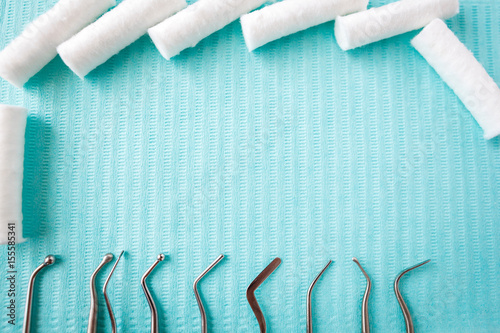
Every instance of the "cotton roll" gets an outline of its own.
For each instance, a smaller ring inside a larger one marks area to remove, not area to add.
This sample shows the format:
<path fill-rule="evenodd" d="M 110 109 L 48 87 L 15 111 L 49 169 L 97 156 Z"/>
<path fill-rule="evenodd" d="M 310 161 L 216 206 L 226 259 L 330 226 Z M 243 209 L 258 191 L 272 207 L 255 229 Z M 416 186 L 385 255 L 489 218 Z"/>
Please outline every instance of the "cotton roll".
<path fill-rule="evenodd" d="M 352 49 L 401 34 L 424 27 L 426 25 L 436 18 L 446 19 L 455 16 L 459 11 L 459 0 L 402 0 L 377 8 L 372 8 L 368 10 L 337 18 L 335 24 L 335 33 L 336 39 L 341 49 L 346 50 Z"/>
<path fill-rule="evenodd" d="M 21 34 L 9 44 L 0 54 L 0 76 L 7 80 L 12 84 L 20 88 L 33 76 L 38 72 L 57 55 L 56 47 L 86 26 L 111 7 L 115 5 L 115 0 L 60 0 L 55 6 L 28 25 Z"/>
<path fill-rule="evenodd" d="M 411 42 L 415 49 L 420 53 L 457 95 L 472 114 L 483 130 L 485 139 L 490 139 L 500 135 L 500 89 L 484 68 L 476 59 L 472 53 L 458 39 L 442 20 L 436 18 L 418 34 Z"/>
<path fill-rule="evenodd" d="M 338 16 L 353 13 L 359 11 L 366 10 L 368 4 L 368 0 L 311 0 L 307 1 L 301 0 L 286 0 L 272 4 L 264 8 L 242 16 L 241 22 L 243 33 L 248 50 L 251 51 L 263 45 L 280 38 L 317 25 L 333 20 Z"/>
<path fill-rule="evenodd" d="M 118 6 L 84 29 L 69 40 L 59 46 L 57 50 L 63 60 L 76 74 L 82 78 L 90 72 L 146 33 L 149 28 L 187 6 L 186 0 L 124 0 Z"/>
<path fill-rule="evenodd" d="M 158 49 L 163 56 L 168 59 L 178 54 L 186 48 L 193 47 L 204 38 L 221 29 L 244 14 L 262 5 L 267 0 L 198 0 L 197 2 L 148 30 L 150 36 Z"/>
<path fill-rule="evenodd" d="M 4 244 L 23 241 L 22 232 L 22 197 L 25 132 L 27 119 L 27 110 L 21 107 L 5 105 L 0 104 L 0 244 Z"/>

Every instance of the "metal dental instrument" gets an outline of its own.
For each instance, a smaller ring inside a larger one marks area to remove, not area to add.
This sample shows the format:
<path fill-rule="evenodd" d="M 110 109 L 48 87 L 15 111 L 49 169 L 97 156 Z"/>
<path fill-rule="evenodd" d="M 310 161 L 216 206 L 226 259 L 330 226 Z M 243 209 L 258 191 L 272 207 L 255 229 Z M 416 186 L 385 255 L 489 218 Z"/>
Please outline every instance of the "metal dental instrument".
<path fill-rule="evenodd" d="M 35 269 L 30 277 L 27 292 L 24 321 L 23 326 L 23 333 L 30 333 L 31 315 L 32 310 L 33 292 L 35 279 L 38 273 L 45 267 L 52 265 L 56 260 L 53 255 L 48 255 L 44 260 L 42 264 Z"/>
<path fill-rule="evenodd" d="M 414 333 L 414 328 L 411 316 L 408 308 L 404 301 L 399 289 L 399 284 L 402 277 L 407 273 L 431 261 L 430 259 L 422 262 L 418 264 L 406 269 L 399 273 L 394 282 L 394 289 L 397 299 L 399 303 L 405 319 L 406 329 L 406 333 Z"/>
<path fill-rule="evenodd" d="M 112 261 L 114 256 L 110 252 L 103 257 L 101 262 L 91 276 L 90 280 L 91 298 L 91 302 L 89 318 L 87 333 L 95 333 L 97 330 L 98 308 L 98 299 L 97 292 L 95 287 L 95 283 L 96 277 L 99 272 L 102 268 L 104 266 L 108 263 Z"/>
<path fill-rule="evenodd" d="M 247 299 L 254 313 L 259 324 L 260 330 L 261 333 L 266 333 L 267 329 L 266 325 L 265 318 L 256 298 L 254 293 L 259 286 L 274 272 L 281 263 L 281 258 L 275 258 L 251 283 L 247 289 L 246 296 L 247 294 Z"/>
<path fill-rule="evenodd" d="M 201 332 L 203 333 L 207 333 L 207 324 L 206 313 L 201 299 L 198 290 L 198 284 L 200 280 L 218 264 L 224 257 L 224 255 L 220 254 L 217 258 L 209 267 L 204 270 L 201 274 L 194 282 L 193 287 L 195 295 L 199 308 L 201 316 Z"/>
<path fill-rule="evenodd" d="M 114 272 L 116 267 L 120 260 L 124 252 L 123 249 L 122 251 L 117 259 L 108 276 L 104 284 L 103 289 L 103 293 L 108 311 L 110 318 L 112 329 L 112 333 L 116 333 L 117 331 L 116 322 L 112 309 L 110 301 L 107 294 L 107 286 Z"/>
<path fill-rule="evenodd" d="M 332 260 L 329 260 L 325 267 L 323 268 L 313 281 L 310 286 L 307 293 L 307 333 L 311 333 L 313 332 L 312 313 L 312 306 L 311 301 L 312 295 L 312 291 L 315 285 L 319 279 L 330 265 L 332 262 Z"/>
<path fill-rule="evenodd" d="M 165 254 L 159 254 L 156 261 L 152 265 L 144 274 L 141 279 L 141 284 L 151 311 L 151 333 L 159 333 L 159 327 L 158 314 L 157 309 L 152 296 L 146 284 L 146 280 L 149 275 L 159 263 L 165 259 Z"/>
<path fill-rule="evenodd" d="M 354 257 L 352 260 L 357 264 L 365 277 L 367 281 L 366 289 L 365 292 L 362 303 L 362 333 L 369 333 L 370 331 L 369 321 L 368 306 L 368 302 L 371 289 L 371 282 L 369 277 L 359 262 L 357 258 Z"/>

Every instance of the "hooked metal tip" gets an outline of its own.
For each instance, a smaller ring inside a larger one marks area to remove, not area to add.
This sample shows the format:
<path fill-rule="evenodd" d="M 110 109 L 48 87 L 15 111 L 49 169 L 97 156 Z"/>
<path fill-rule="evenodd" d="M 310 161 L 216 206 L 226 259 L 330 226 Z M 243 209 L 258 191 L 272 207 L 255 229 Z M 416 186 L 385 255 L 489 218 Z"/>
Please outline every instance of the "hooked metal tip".
<path fill-rule="evenodd" d="M 365 292 L 362 303 L 362 333 L 369 333 L 370 331 L 369 321 L 368 304 L 371 288 L 371 281 L 368 275 L 361 265 L 359 261 L 356 257 L 353 257 L 353 261 L 357 264 L 360 269 L 365 277 L 367 281 L 366 289 Z"/>
<path fill-rule="evenodd" d="M 33 293 L 34 285 L 36 277 L 41 270 L 46 267 L 55 264 L 56 259 L 53 255 L 49 255 L 44 258 L 44 262 L 35 269 L 31 275 L 29 280 L 27 292 L 24 321 L 23 324 L 23 333 L 30 333 L 31 320 Z"/>
<path fill-rule="evenodd" d="M 394 290 L 398 301 L 404 316 L 406 328 L 407 333 L 414 333 L 414 326 L 412 320 L 411 315 L 407 306 L 400 292 L 399 288 L 399 284 L 402 277 L 407 273 L 431 261 L 430 259 L 422 262 L 408 268 L 400 272 L 396 278 L 394 282 Z"/>
<path fill-rule="evenodd" d="M 194 282 L 193 287 L 196 299 L 199 307 L 201 318 L 201 331 L 202 333 L 206 333 L 207 331 L 207 324 L 206 313 L 200 296 L 198 290 L 198 284 L 201 279 L 209 272 L 224 258 L 224 254 L 220 254 L 212 264 L 202 272 Z"/>
<path fill-rule="evenodd" d="M 110 280 L 116 268 L 116 267 L 120 260 L 124 252 L 123 250 L 122 250 L 117 259 L 108 276 L 104 284 L 103 289 L 103 293 L 110 318 L 112 329 L 112 333 L 116 333 L 117 331 L 116 322 L 109 298 L 107 294 L 107 287 Z"/>
<path fill-rule="evenodd" d="M 146 280 L 149 275 L 159 263 L 165 259 L 165 255 L 161 252 L 157 257 L 156 261 L 152 264 L 150 268 L 145 272 L 141 279 L 141 284 L 148 303 L 151 311 L 151 333 L 159 333 L 159 327 L 158 314 L 157 309 L 152 296 L 146 284 Z"/>
<path fill-rule="evenodd" d="M 281 259 L 277 257 L 254 279 L 247 289 L 246 295 L 249 303 L 259 324 L 260 330 L 261 333 L 266 333 L 267 329 L 265 318 L 261 309 L 255 296 L 255 292 L 258 287 L 274 272 L 281 263 Z"/>
<path fill-rule="evenodd" d="M 314 287 L 319 279 L 330 265 L 332 262 L 332 260 L 329 260 L 325 267 L 323 268 L 313 281 L 310 286 L 307 293 L 307 333 L 312 333 L 313 331 L 312 316 L 312 291 Z"/>

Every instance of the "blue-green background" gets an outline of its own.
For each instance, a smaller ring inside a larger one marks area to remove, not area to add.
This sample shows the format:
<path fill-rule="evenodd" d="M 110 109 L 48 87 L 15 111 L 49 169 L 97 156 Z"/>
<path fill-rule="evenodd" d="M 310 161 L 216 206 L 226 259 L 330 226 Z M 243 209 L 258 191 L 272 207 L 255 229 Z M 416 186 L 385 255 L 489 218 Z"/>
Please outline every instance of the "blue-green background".
<path fill-rule="evenodd" d="M 374 281 L 370 305 L 372 332 L 402 332 L 405 324 L 391 285 L 399 270 L 428 258 L 433 261 L 402 280 L 402 292 L 408 302 L 418 332 L 500 332 L 500 138 L 485 142 L 480 128 L 456 96 L 410 45 L 413 32 L 345 53 L 335 43 L 333 21 L 281 39 L 250 54 L 246 50 L 239 22 L 235 22 L 170 61 L 164 60 L 146 35 L 80 81 L 57 57 L 20 90 L 0 80 L 0 102 L 25 106 L 30 110 L 26 136 L 24 195 L 25 235 L 32 238 L 17 248 L 18 269 L 17 324 L 15 330 L 7 324 L 6 248 L 0 251 L 1 332 L 21 331 L 28 276 L 47 254 L 56 254 L 59 263 L 41 273 L 36 285 L 33 332 L 85 332 L 89 308 L 89 277 L 105 253 L 127 251 L 108 287 L 120 332 L 148 332 L 150 312 L 138 281 L 160 251 L 169 259 L 158 266 L 149 281 L 159 309 L 162 332 L 198 332 L 201 319 L 191 287 L 196 276 L 221 252 L 228 257 L 200 283 L 211 332 L 256 332 L 259 328 L 244 295 L 247 285 L 276 255 L 284 262 L 257 292 L 271 332 L 298 332 L 305 330 L 306 291 L 313 278 L 330 258 L 335 261 L 315 287 L 313 307 L 316 332 L 360 332 L 361 301 L 366 281 L 350 258 L 357 256 Z M 460 15 L 446 22 L 482 63 L 496 82 L 500 84 L 500 3 L 496 0 L 462 0 Z M 7 45 L 29 22 L 52 6 L 56 1 L 0 0 L 0 47 Z M 100 298 L 100 331 L 110 331 L 104 303 Z M 109 264 L 98 278 L 99 287 L 111 268 Z M 385 5 L 386 0 L 373 0 L 369 6 Z"/>

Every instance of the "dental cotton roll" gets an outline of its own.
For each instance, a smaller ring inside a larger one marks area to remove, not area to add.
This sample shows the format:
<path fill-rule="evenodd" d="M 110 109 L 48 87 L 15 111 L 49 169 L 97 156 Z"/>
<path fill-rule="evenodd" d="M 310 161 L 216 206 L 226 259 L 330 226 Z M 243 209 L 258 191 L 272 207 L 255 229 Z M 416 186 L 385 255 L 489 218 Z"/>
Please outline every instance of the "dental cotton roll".
<path fill-rule="evenodd" d="M 244 14 L 262 5 L 267 0 L 198 0 L 197 2 L 152 28 L 148 30 L 150 36 L 158 49 L 163 56 L 168 59 L 178 54 L 186 48 L 193 47 L 204 38 L 221 29 Z"/>
<path fill-rule="evenodd" d="M 243 33 L 248 50 L 251 51 L 263 45 L 280 38 L 317 25 L 333 20 L 340 15 L 344 15 L 359 11 L 366 10 L 368 4 L 368 0 L 285 0 L 263 8 L 241 17 L 241 22 Z"/>
<path fill-rule="evenodd" d="M 36 19 L 25 28 L 23 32 L 4 49 L 0 54 L 0 76 L 7 80 L 12 84 L 20 88 L 33 76 L 38 72 L 57 55 L 56 47 L 86 26 L 111 7 L 115 5 L 115 0 L 61 0 L 51 9 Z"/>
<path fill-rule="evenodd" d="M 25 133 L 27 118 L 27 110 L 21 107 L 5 105 L 0 104 L 0 244 L 4 244 L 22 241 L 22 197 L 23 175 Z"/>
<path fill-rule="evenodd" d="M 57 50 L 63 60 L 71 69 L 75 73 L 82 78 L 98 66 L 105 62 L 114 55 L 146 33 L 148 29 L 171 15 L 187 6 L 186 0 L 125 0 L 114 9 L 104 15 L 98 20 L 81 31 L 72 38 L 59 46 Z"/>
<path fill-rule="evenodd" d="M 458 96 L 483 129 L 485 139 L 490 139 L 500 135 L 500 89 L 483 67 L 469 50 L 458 39 L 442 20 L 436 19 L 427 26 L 410 42 Z"/>
<path fill-rule="evenodd" d="M 455 16 L 459 11 L 459 0 L 402 0 L 377 8 L 372 8 L 368 10 L 337 18 L 335 24 L 335 33 L 336 39 L 341 49 L 346 50 L 352 49 L 421 28 L 430 23 L 433 19 L 438 18 L 446 19 Z"/>

